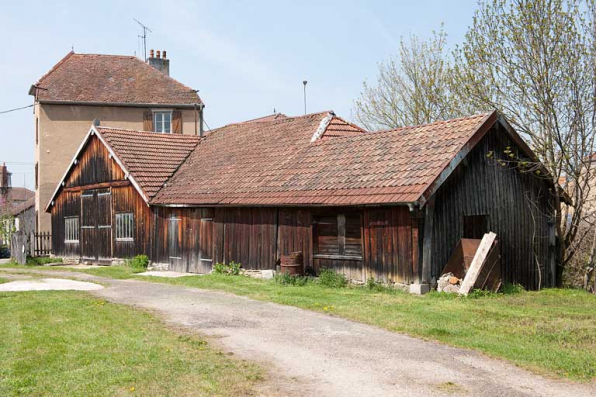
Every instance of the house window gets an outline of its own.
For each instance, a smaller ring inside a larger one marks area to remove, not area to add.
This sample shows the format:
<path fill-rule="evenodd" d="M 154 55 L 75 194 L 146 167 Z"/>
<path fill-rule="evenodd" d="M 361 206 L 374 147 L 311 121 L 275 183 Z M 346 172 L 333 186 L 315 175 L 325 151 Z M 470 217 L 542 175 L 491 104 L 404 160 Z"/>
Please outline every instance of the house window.
<path fill-rule="evenodd" d="M 133 217 L 133 213 L 116 213 L 116 241 L 133 241 L 134 233 Z"/>
<path fill-rule="evenodd" d="M 65 243 L 79 243 L 79 218 L 76 216 L 72 217 L 65 217 Z"/>
<path fill-rule="evenodd" d="M 172 113 L 171 111 L 160 111 L 158 112 L 154 112 L 153 116 L 154 118 L 154 131 L 160 133 L 171 133 L 171 129 Z"/>
<path fill-rule="evenodd" d="M 328 215 L 323 215 L 314 218 L 314 239 L 315 257 L 324 258 L 331 258 L 362 259 L 361 217 L 359 213 L 344 213 L 346 214 Z"/>

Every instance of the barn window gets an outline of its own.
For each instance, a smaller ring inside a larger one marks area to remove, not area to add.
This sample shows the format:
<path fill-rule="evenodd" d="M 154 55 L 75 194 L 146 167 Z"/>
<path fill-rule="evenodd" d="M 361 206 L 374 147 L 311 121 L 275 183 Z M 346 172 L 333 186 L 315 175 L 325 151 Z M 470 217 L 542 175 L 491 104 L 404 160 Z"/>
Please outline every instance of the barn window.
<path fill-rule="evenodd" d="M 320 258 L 333 257 L 340 257 L 352 259 L 362 259 L 361 217 L 359 213 L 344 213 L 335 215 L 324 215 L 315 217 L 314 222 L 314 241 L 315 255 Z"/>
<path fill-rule="evenodd" d="M 154 117 L 153 124 L 155 132 L 164 133 L 171 133 L 172 111 L 160 111 L 158 112 L 154 112 L 153 117 Z"/>
<path fill-rule="evenodd" d="M 485 233 L 487 233 L 490 231 L 488 225 L 488 216 L 484 214 L 482 215 L 463 215 L 463 238 L 476 239 L 482 239 Z"/>
<path fill-rule="evenodd" d="M 79 216 L 75 216 L 71 217 L 64 217 L 65 225 L 65 243 L 79 243 Z"/>
<path fill-rule="evenodd" d="M 133 217 L 133 213 L 116 213 L 116 241 L 133 241 L 134 233 Z"/>

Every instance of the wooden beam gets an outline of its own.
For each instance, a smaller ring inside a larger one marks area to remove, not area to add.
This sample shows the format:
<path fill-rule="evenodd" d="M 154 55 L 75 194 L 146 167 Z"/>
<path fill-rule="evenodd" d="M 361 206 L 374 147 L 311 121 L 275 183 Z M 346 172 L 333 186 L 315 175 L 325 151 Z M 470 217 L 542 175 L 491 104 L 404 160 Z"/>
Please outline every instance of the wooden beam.
<path fill-rule="evenodd" d="M 432 245 L 433 227 L 434 213 L 435 199 L 433 195 L 426 203 L 425 207 L 424 230 L 424 234 L 422 258 L 422 269 L 420 277 L 420 284 L 429 284 L 431 280 L 432 256 Z"/>
<path fill-rule="evenodd" d="M 345 215 L 343 214 L 338 214 L 337 218 L 338 224 L 338 239 L 339 251 L 340 255 L 345 255 L 346 231 L 345 224 L 346 226 Z"/>
<path fill-rule="evenodd" d="M 460 288 L 459 293 L 461 295 L 467 295 L 474 286 L 490 251 L 496 238 L 496 233 L 490 232 L 485 234 L 472 261 Z"/>
<path fill-rule="evenodd" d="M 93 184 L 80 186 L 68 187 L 63 189 L 63 191 L 68 192 L 78 192 L 84 190 L 99 189 L 103 188 L 118 187 L 123 187 L 128 186 L 132 183 L 128 180 L 122 180 L 120 181 L 116 181 Z"/>

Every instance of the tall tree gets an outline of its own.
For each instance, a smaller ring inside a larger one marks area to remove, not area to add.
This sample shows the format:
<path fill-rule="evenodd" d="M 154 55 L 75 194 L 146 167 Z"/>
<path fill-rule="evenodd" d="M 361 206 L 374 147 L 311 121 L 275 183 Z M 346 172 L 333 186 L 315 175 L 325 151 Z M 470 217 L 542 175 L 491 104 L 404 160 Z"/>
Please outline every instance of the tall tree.
<path fill-rule="evenodd" d="M 402 38 L 399 48 L 399 55 L 379 64 L 376 84 L 371 85 L 365 82 L 360 98 L 355 102 L 355 116 L 360 123 L 370 130 L 395 128 L 407 125 L 423 124 L 457 115 L 456 108 L 450 99 L 449 86 L 450 64 L 447 59 L 446 44 L 446 35 L 442 29 L 438 32 L 434 32 L 429 40 L 425 41 L 412 34 L 408 42 Z"/>
<path fill-rule="evenodd" d="M 529 140 L 533 149 L 546 166 L 555 182 L 561 177 L 567 178 L 575 208 L 568 214 L 568 207 L 557 208 L 559 234 L 562 238 L 562 266 L 566 265 L 573 257 L 588 231 L 581 226 L 593 222 L 592 210 L 586 204 L 590 197 L 590 179 L 593 175 L 589 158 L 594 149 L 596 121 L 596 98 L 594 20 L 594 0 L 481 0 L 463 44 L 454 52 L 453 89 L 459 99 L 479 109 L 498 109 L 503 112 L 512 125 Z"/>

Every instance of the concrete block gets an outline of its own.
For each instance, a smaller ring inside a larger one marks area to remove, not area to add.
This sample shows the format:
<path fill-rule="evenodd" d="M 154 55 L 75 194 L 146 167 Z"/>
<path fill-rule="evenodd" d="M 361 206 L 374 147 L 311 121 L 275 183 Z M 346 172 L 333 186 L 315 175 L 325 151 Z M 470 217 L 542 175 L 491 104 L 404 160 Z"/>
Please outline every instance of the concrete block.
<path fill-rule="evenodd" d="M 430 292 L 430 285 L 428 284 L 411 284 L 409 290 L 410 293 L 413 294 L 422 295 L 427 293 Z"/>
<path fill-rule="evenodd" d="M 266 280 L 273 279 L 275 274 L 275 271 L 273 270 L 262 270 L 261 273 L 261 278 Z"/>

